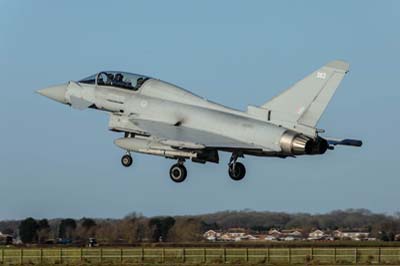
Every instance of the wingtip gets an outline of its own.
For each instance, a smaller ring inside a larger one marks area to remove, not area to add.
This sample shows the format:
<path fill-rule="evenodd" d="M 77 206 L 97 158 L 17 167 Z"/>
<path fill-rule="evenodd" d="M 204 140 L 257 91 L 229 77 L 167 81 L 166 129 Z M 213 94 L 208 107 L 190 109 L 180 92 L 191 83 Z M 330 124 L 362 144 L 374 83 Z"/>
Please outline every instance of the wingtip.
<path fill-rule="evenodd" d="M 350 65 L 348 62 L 341 60 L 335 60 L 330 62 L 325 66 L 330 67 L 336 69 L 341 70 L 345 72 L 348 72 Z"/>

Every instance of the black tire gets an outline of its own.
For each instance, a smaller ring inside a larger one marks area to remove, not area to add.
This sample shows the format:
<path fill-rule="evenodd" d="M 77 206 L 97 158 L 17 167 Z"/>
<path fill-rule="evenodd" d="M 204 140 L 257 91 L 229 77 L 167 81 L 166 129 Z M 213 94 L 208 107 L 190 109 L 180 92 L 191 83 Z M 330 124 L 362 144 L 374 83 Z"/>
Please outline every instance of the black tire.
<path fill-rule="evenodd" d="M 236 181 L 240 181 L 241 180 L 245 177 L 246 173 L 246 169 L 244 165 L 242 163 L 238 162 L 235 163 L 230 166 L 229 167 L 229 174 L 230 178 Z"/>
<path fill-rule="evenodd" d="M 131 156 L 127 154 L 123 156 L 122 155 L 121 161 L 122 165 L 126 167 L 128 167 L 132 165 L 133 160 Z"/>
<path fill-rule="evenodd" d="M 181 183 L 182 182 L 186 179 L 187 175 L 187 170 L 185 166 L 184 165 L 174 164 L 170 169 L 170 176 L 171 180 L 177 183 Z"/>

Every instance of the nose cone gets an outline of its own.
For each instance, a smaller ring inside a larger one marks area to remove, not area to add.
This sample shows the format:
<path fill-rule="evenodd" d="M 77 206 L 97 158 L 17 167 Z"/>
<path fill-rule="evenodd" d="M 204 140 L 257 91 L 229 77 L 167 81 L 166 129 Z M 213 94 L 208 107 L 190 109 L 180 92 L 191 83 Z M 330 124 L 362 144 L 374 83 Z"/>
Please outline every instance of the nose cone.
<path fill-rule="evenodd" d="M 49 98 L 58 102 L 66 104 L 67 102 L 65 98 L 65 96 L 67 89 L 68 84 L 61 84 L 63 85 L 59 85 L 50 87 L 43 89 L 37 91 L 37 93 L 41 95 Z"/>

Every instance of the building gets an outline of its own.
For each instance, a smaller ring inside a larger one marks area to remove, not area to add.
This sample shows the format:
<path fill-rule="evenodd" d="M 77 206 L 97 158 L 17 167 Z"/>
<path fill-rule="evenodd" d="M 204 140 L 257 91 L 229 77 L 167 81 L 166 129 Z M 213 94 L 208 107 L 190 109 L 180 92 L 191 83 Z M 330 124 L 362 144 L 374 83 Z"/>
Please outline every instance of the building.
<path fill-rule="evenodd" d="M 300 238 L 304 237 L 303 236 L 303 232 L 300 230 L 288 230 L 287 234 L 285 231 L 284 233 L 286 233 L 286 235 L 295 237 Z"/>
<path fill-rule="evenodd" d="M 254 234 L 253 236 L 258 239 L 255 239 L 259 241 L 264 241 L 267 235 L 265 234 Z"/>
<path fill-rule="evenodd" d="M 246 236 L 247 232 L 246 232 L 247 230 L 243 228 L 229 228 L 225 234 L 227 235 L 232 239 L 234 239 L 234 241 L 239 241 L 243 239 Z"/>
<path fill-rule="evenodd" d="M 237 228 L 231 228 L 223 232 L 222 231 L 210 230 L 206 231 L 203 235 L 204 238 L 209 241 L 299 241 L 303 240 L 320 241 L 333 241 L 337 239 L 346 239 L 356 241 L 369 241 L 376 240 L 375 238 L 371 238 L 369 232 L 355 231 L 336 230 L 332 232 L 325 232 L 319 229 L 313 231 L 309 233 L 307 238 L 305 237 L 302 229 L 281 230 L 273 229 L 269 230 L 267 234 L 251 234 L 249 229 Z M 400 242 L 400 234 L 396 235 L 396 240 Z"/>
<path fill-rule="evenodd" d="M 243 233 L 226 233 L 222 234 L 219 240 L 224 241 L 240 241 L 245 238 L 245 234 Z"/>
<path fill-rule="evenodd" d="M 350 231 L 345 231 L 337 230 L 333 232 L 333 236 L 336 238 L 343 239 L 347 239 L 357 241 L 363 240 L 367 240 L 368 239 L 370 234 L 368 232 Z"/>
<path fill-rule="evenodd" d="M 209 230 L 204 233 L 203 236 L 206 240 L 211 241 L 233 241 L 252 240 L 256 240 L 260 239 L 256 236 L 249 234 L 248 234 L 246 230 L 242 228 L 231 228 L 226 231 L 227 232 L 222 232 L 213 230 Z"/>
<path fill-rule="evenodd" d="M 268 236 L 271 236 L 277 239 L 281 238 L 283 235 L 284 234 L 280 231 L 276 229 L 272 229 L 268 231 Z"/>
<path fill-rule="evenodd" d="M 342 231 L 340 230 L 336 230 L 332 232 L 332 236 L 338 239 L 340 239 L 342 236 Z"/>
<path fill-rule="evenodd" d="M 8 234 L 3 234 L 1 231 L 0 234 L 0 244 L 9 245 L 11 245 L 13 242 L 13 236 Z"/>
<path fill-rule="evenodd" d="M 285 241 L 304 240 L 303 233 L 301 229 L 296 229 L 284 230 L 280 231 L 276 229 L 272 229 L 268 231 L 268 235 L 263 240 L 272 241 L 282 240 Z"/>
<path fill-rule="evenodd" d="M 241 240 L 248 240 L 255 241 L 260 239 L 256 236 L 249 234 L 247 235 L 243 235 L 245 236 L 241 237 Z"/>
<path fill-rule="evenodd" d="M 282 232 L 276 229 L 271 229 L 268 231 L 268 235 L 281 235 L 282 233 Z"/>
<path fill-rule="evenodd" d="M 272 235 L 268 235 L 266 236 L 265 236 L 264 240 L 269 241 L 277 241 L 280 239 Z"/>
<path fill-rule="evenodd" d="M 283 237 L 282 240 L 285 241 L 293 241 L 298 240 L 296 237 L 292 236 L 288 236 L 290 235 Z"/>
<path fill-rule="evenodd" d="M 219 239 L 221 236 L 221 232 L 218 232 L 213 230 L 210 230 L 206 231 L 203 235 L 203 237 L 209 241 L 215 241 L 219 240 Z"/>
<path fill-rule="evenodd" d="M 308 238 L 308 240 L 320 240 L 324 238 L 325 234 L 323 231 L 318 229 L 318 230 L 313 231 L 309 233 Z"/>

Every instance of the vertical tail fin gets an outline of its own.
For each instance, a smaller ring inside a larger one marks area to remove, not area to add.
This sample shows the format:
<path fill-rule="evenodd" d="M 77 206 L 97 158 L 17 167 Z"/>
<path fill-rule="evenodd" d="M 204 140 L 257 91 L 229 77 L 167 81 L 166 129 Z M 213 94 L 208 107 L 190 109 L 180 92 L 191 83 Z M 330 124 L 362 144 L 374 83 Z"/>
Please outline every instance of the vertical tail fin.
<path fill-rule="evenodd" d="M 274 118 L 274 112 L 287 120 L 310 127 L 315 127 L 318 121 L 323 113 L 344 76 L 348 72 L 349 64 L 343 61 L 332 61 L 314 72 L 285 91 L 264 104 L 261 108 L 271 110 L 271 117 Z"/>

